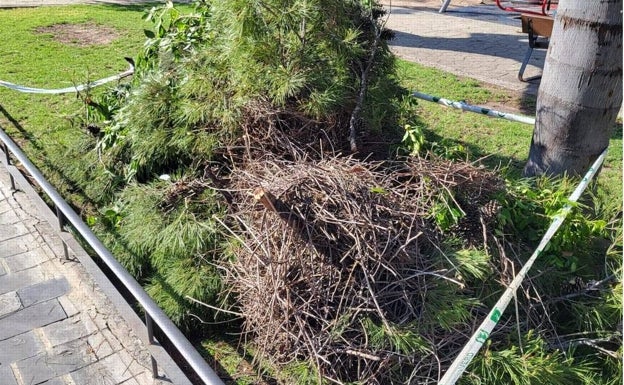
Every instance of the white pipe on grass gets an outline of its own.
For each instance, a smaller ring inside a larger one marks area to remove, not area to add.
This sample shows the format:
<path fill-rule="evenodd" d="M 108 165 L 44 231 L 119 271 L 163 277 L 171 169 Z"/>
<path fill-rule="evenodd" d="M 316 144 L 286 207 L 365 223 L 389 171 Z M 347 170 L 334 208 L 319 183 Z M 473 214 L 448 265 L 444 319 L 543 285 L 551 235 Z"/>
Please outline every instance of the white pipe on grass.
<path fill-rule="evenodd" d="M 535 118 L 527 116 L 506 113 L 484 107 L 469 105 L 462 101 L 455 101 L 435 96 L 414 91 L 411 96 L 446 106 L 480 114 L 512 121 L 533 125 L 535 124 Z"/>

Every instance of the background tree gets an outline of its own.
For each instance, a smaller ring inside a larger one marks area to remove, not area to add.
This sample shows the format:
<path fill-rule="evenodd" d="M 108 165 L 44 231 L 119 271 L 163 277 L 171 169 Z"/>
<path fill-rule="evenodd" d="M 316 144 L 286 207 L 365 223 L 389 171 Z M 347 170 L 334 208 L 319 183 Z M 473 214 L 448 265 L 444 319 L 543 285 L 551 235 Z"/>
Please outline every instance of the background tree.
<path fill-rule="evenodd" d="M 579 174 L 585 171 L 593 161 L 608 145 L 614 122 L 622 103 L 622 0 L 587 1 L 583 0 L 560 0 L 537 100 L 537 117 L 528 160 L 523 173 L 528 176 L 543 174 Z"/>

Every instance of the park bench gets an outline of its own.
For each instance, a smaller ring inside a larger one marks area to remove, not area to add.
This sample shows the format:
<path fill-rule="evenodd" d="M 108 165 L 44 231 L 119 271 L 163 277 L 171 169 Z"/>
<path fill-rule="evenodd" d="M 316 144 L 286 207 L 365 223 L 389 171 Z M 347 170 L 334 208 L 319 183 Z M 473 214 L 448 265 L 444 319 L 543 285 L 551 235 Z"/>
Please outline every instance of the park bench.
<path fill-rule="evenodd" d="M 548 16 L 532 14 L 521 14 L 522 32 L 528 34 L 528 41 L 529 47 L 522 62 L 518 75 L 518 79 L 523 82 L 538 79 L 542 75 L 524 78 L 524 72 L 531 57 L 534 49 L 548 49 L 549 41 L 552 32 L 554 21 L 553 16 Z"/>
<path fill-rule="evenodd" d="M 522 62 L 518 75 L 518 79 L 523 82 L 537 79 L 542 76 L 535 76 L 528 78 L 524 78 L 524 72 L 531 57 L 534 49 L 547 49 L 552 31 L 554 20 L 554 16 L 558 4 L 558 0 L 496 0 L 497 6 L 504 11 L 521 13 L 522 32 L 528 34 L 528 41 L 529 47 Z"/>
<path fill-rule="evenodd" d="M 552 16 L 556 10 L 558 4 L 558 0 L 496 0 L 496 3 L 499 8 L 505 11 L 512 12 L 517 12 L 522 14 L 533 15 Z"/>
<path fill-rule="evenodd" d="M 518 75 L 518 79 L 523 82 L 534 80 L 542 76 L 535 76 L 524 79 L 524 73 L 527 65 L 533 53 L 534 49 L 547 49 L 552 32 L 558 0 L 495 0 L 497 6 L 501 9 L 508 12 L 520 13 L 522 28 L 522 32 L 528 34 L 528 41 L 529 47 L 523 59 Z M 445 12 L 451 0 L 442 0 L 443 3 L 439 11 L 441 13 Z"/>
<path fill-rule="evenodd" d="M 558 0 L 495 0 L 497 6 L 504 11 L 515 12 L 526 14 L 533 14 L 546 16 L 551 15 L 556 11 Z M 442 4 L 439 13 L 444 13 L 452 0 L 441 0 Z"/>

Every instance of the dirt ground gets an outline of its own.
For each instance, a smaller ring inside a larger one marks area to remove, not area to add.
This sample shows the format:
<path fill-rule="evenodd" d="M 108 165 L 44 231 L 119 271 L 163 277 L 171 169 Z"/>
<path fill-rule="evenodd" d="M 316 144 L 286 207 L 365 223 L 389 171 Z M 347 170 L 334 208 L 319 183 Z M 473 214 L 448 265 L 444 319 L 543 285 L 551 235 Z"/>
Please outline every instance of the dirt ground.
<path fill-rule="evenodd" d="M 119 32 L 112 28 L 91 23 L 81 23 L 79 24 L 58 24 L 37 28 L 35 31 L 42 34 L 50 34 L 54 40 L 64 44 L 82 47 L 97 45 L 107 45 L 120 36 Z"/>

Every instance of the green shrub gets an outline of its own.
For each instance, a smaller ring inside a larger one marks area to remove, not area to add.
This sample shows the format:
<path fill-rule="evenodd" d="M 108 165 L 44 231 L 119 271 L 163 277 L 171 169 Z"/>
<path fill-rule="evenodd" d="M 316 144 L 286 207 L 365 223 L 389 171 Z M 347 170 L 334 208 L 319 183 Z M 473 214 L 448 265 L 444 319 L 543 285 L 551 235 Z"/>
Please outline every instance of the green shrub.
<path fill-rule="evenodd" d="M 324 135 L 337 141 L 331 144 L 340 147 L 350 133 L 348 123 L 363 88 L 363 77 L 367 77 L 366 96 L 357 126 L 360 131 L 381 131 L 386 121 L 393 122 L 393 98 L 400 90 L 393 78 L 394 60 L 385 42 L 389 35 L 382 25 L 383 12 L 379 6 L 350 0 L 338 1 L 235 0 L 231 1 L 196 1 L 192 15 L 184 15 L 169 2 L 148 12 L 146 18 L 154 22 L 154 31 L 146 31 L 147 40 L 143 51 L 136 60 L 137 74 L 129 93 L 101 97 L 98 104 L 104 112 L 114 111 L 112 122 L 100 130 L 96 150 L 88 154 L 91 167 L 97 153 L 97 168 L 76 173 L 81 181 L 97 174 L 98 188 L 92 193 L 97 202 L 115 208 L 116 223 L 106 223 L 106 214 L 99 220 L 118 236 L 117 242 L 123 244 L 122 259 L 127 268 L 149 284 L 149 291 L 174 320 L 184 323 L 192 314 L 204 319 L 211 311 L 199 312 L 197 304 L 202 302 L 215 304 L 221 287 L 213 261 L 226 254 L 228 240 L 219 230 L 214 218 L 225 221 L 225 200 L 205 174 L 210 168 L 222 174 L 232 161 L 233 147 L 250 140 L 248 134 L 262 137 L 268 129 L 277 129 L 292 138 L 298 136 L 303 144 Z M 103 113 L 100 120 L 108 120 L 108 115 Z"/>

